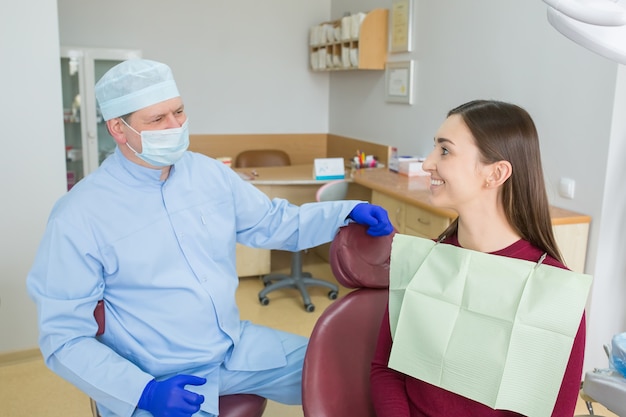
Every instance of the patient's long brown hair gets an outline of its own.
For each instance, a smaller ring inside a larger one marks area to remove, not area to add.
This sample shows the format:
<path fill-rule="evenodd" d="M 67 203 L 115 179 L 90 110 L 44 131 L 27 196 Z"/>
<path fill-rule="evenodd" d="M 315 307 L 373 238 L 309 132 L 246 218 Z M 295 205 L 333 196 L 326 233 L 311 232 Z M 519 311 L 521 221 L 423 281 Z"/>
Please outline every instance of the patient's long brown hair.
<path fill-rule="evenodd" d="M 480 153 L 482 163 L 489 164 L 504 160 L 509 161 L 512 166 L 512 175 L 502 186 L 500 193 L 507 219 L 512 226 L 523 238 L 561 262 L 563 261 L 554 237 L 549 210 L 549 206 L 542 169 L 538 136 L 534 122 L 528 113 L 519 106 L 499 101 L 477 100 L 463 104 L 449 111 L 448 116 L 460 115 L 471 132 Z M 458 226 L 458 218 L 442 234 L 439 239 L 456 233 Z"/>

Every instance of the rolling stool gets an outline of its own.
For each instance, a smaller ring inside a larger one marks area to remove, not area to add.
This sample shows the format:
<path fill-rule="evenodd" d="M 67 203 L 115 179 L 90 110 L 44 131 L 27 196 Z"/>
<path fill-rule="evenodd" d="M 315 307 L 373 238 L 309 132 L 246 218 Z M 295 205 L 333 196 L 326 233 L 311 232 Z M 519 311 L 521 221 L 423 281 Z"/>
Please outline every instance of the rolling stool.
<path fill-rule="evenodd" d="M 292 252 L 290 274 L 276 273 L 269 274 L 262 277 L 265 288 L 258 293 L 259 300 L 261 304 L 265 306 L 269 304 L 269 299 L 266 295 L 275 290 L 285 288 L 294 288 L 299 290 L 303 299 L 304 307 L 307 312 L 313 312 L 315 308 L 311 301 L 310 295 L 307 290 L 307 286 L 321 286 L 326 287 L 330 290 L 328 294 L 329 299 L 334 300 L 337 298 L 339 289 L 337 285 L 322 279 L 313 277 L 311 273 L 303 271 L 303 251 Z M 325 201 L 333 201 L 345 199 L 348 189 L 349 182 L 346 180 L 336 180 L 325 184 L 319 188 L 316 194 L 316 199 L 318 202 Z"/>

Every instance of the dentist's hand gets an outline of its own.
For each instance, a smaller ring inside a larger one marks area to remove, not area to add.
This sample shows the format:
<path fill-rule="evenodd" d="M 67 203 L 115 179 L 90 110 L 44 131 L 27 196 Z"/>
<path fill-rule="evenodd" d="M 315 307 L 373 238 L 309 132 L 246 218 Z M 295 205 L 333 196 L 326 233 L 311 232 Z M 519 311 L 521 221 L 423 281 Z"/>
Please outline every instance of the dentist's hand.
<path fill-rule="evenodd" d="M 348 216 L 357 223 L 368 226 L 367 234 L 377 237 L 388 235 L 394 230 L 394 228 L 389 219 L 386 210 L 379 206 L 366 203 L 360 203 L 354 207 Z"/>
<path fill-rule="evenodd" d="M 190 375 L 183 375 L 181 374 L 162 381 L 151 380 L 145 387 L 137 407 L 148 411 L 155 417 L 190 417 L 200 409 L 200 405 L 204 402 L 204 396 L 184 389 L 185 385 L 194 385 L 198 386 L 206 383 L 206 379 Z"/>

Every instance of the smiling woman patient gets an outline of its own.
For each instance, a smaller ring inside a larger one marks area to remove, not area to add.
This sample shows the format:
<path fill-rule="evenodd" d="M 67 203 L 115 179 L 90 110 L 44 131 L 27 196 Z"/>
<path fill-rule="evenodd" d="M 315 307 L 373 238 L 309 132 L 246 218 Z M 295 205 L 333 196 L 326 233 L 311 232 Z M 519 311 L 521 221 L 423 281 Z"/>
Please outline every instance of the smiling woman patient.
<path fill-rule="evenodd" d="M 537 131 L 529 114 L 519 106 L 497 101 L 476 100 L 466 103 L 450 111 L 434 137 L 434 148 L 423 164 L 423 169 L 431 174 L 430 201 L 433 206 L 455 210 L 459 216 L 438 239 L 442 243 L 491 254 L 537 262 L 546 254 L 543 264 L 561 268 L 565 268 L 553 235 L 542 169 Z M 496 409 L 389 368 L 388 365 L 392 344 L 388 311 L 382 322 L 375 356 L 372 363 L 371 378 L 372 397 L 378 417 L 425 416 L 429 417 L 460 416 L 520 416 L 513 411 Z M 579 390 L 582 370 L 585 338 L 585 319 L 583 313 L 551 416 L 569 417 L 573 415 Z"/>

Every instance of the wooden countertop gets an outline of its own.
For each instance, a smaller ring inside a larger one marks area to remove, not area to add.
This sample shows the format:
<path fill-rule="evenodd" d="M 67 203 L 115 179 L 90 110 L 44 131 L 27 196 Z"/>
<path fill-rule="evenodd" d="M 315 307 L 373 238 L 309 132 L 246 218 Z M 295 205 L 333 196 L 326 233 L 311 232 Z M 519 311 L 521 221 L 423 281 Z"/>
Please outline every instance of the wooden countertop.
<path fill-rule="evenodd" d="M 356 183 L 371 189 L 388 195 L 396 199 L 415 206 L 421 207 L 439 215 L 445 216 L 453 219 L 457 217 L 456 212 L 452 210 L 433 207 L 429 202 L 429 195 L 430 177 L 426 176 L 422 176 L 410 177 L 392 172 L 384 168 L 368 169 L 355 170 L 352 174 L 352 180 Z M 582 223 L 590 223 L 592 217 L 561 208 L 550 206 L 550 212 L 553 225 L 575 224 Z"/>

